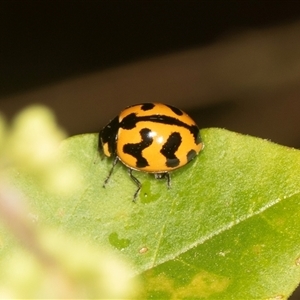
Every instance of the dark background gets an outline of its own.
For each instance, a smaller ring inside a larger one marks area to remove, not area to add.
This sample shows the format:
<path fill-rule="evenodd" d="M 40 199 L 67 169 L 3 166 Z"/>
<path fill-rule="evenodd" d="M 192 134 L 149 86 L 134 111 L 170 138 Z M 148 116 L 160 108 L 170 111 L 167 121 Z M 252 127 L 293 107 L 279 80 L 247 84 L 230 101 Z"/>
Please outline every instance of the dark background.
<path fill-rule="evenodd" d="M 55 82 L 63 79 L 101 70 L 140 59 L 209 44 L 229 34 L 246 30 L 265 27 L 300 20 L 300 1 L 242 1 L 128 1 L 67 1 L 63 0 L 57 1 L 50 0 L 34 1 L 23 0 L 19 1 L 0 1 L 0 37 L 1 41 L 0 56 L 0 97 Z"/>
<path fill-rule="evenodd" d="M 0 1 L 0 109 L 7 115 L 17 112 L 19 98 L 13 96 L 44 87 L 50 86 L 64 81 L 83 77 L 94 72 L 100 72 L 146 59 L 174 53 L 194 48 L 200 48 L 245 32 L 289 24 L 300 21 L 300 1 L 212 1 L 81 1 L 27 1 L 29 0 L 17 1 Z M 244 127 L 241 118 L 234 123 L 226 122 L 226 118 L 221 119 L 236 102 L 226 98 L 210 105 L 200 105 L 191 111 L 193 116 L 197 115 L 201 126 L 219 126 L 275 140 L 295 147 L 300 146 L 299 129 L 298 123 L 292 130 L 286 129 L 282 136 L 292 135 L 290 139 L 278 138 L 278 129 L 287 125 L 282 122 L 267 133 L 263 131 L 265 124 L 257 122 L 255 113 L 249 123 L 258 123 L 256 129 L 250 126 Z M 85 127 L 87 117 L 77 120 L 79 127 L 73 128 L 71 123 L 63 123 L 67 114 L 77 114 L 71 110 L 73 105 L 71 99 L 68 109 L 63 108 L 59 119 L 71 134 L 76 134 L 88 130 L 97 131 L 98 127 Z M 261 119 L 267 118 L 268 113 L 266 109 Z M 299 100 L 295 100 L 297 110 L 300 106 Z M 280 118 L 290 120 L 289 114 Z M 11 110 L 11 102 L 15 102 L 15 108 Z M 299 299 L 296 293 L 292 299 Z M 86 99 L 81 99 L 83 106 Z M 116 107 L 115 114 L 120 111 Z M 99 126 L 104 124 L 99 121 Z"/>
<path fill-rule="evenodd" d="M 80 1 L 52 0 L 28 1 L 0 0 L 0 109 L 9 118 L 31 103 L 43 103 L 52 108 L 57 116 L 59 122 L 71 135 L 97 131 L 123 108 L 130 104 L 148 101 L 162 101 L 187 110 L 196 120 L 200 127 L 222 127 L 232 130 L 269 139 L 288 146 L 300 147 L 300 120 L 295 112 L 299 109 L 300 90 L 296 87 L 300 79 L 300 31 L 300 26 L 280 34 L 281 27 L 300 22 L 300 1 L 242 1 L 111 1 Z M 181 53 L 190 49 L 198 51 L 199 57 L 194 69 L 184 66 L 185 58 L 176 63 L 172 54 Z M 151 63 L 142 66 L 137 63 L 151 59 Z M 163 57 L 161 69 L 157 66 L 159 57 Z M 27 94 L 45 88 L 39 95 Z M 59 84 L 67 81 L 74 83 L 67 86 Z M 275 32 L 264 32 L 271 28 Z M 119 67 L 127 72 L 119 72 Z M 236 77 L 230 76 L 236 72 Z"/>

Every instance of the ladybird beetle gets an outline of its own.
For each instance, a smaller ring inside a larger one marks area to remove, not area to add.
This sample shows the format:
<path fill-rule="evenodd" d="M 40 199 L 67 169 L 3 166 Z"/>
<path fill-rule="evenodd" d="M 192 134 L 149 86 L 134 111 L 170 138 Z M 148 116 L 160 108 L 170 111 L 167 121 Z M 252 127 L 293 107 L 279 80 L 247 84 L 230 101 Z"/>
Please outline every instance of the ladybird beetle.
<path fill-rule="evenodd" d="M 140 182 L 132 173 L 133 170 L 141 171 L 154 174 L 156 179 L 166 178 L 169 189 L 171 182 L 169 172 L 181 167 L 185 165 L 189 162 L 200 152 L 203 147 L 200 135 L 199 129 L 194 121 L 185 113 L 181 110 L 172 106 L 158 103 L 144 103 L 127 107 L 116 117 L 101 130 L 99 134 L 99 149 L 105 156 L 113 158 L 113 165 L 103 185 L 104 188 L 111 176 L 115 166 L 119 160 L 128 168 L 129 175 L 138 187 L 134 195 L 133 200 L 134 202 L 142 186 Z"/>

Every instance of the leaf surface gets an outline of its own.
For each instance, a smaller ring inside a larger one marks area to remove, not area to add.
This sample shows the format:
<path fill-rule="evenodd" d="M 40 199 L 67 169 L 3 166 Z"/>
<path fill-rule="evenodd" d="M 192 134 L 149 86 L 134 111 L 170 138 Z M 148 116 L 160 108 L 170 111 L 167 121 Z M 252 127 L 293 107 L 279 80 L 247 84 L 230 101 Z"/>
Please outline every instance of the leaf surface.
<path fill-rule="evenodd" d="M 98 134 L 89 134 L 72 137 L 64 141 L 60 149 L 61 161 L 76 162 L 80 171 L 82 185 L 69 197 L 51 195 L 40 189 L 29 179 L 20 175 L 15 178 L 29 199 L 32 211 L 39 216 L 40 223 L 88 239 L 91 243 L 114 251 L 130 260 L 133 264 L 133 274 L 141 274 L 146 283 L 145 297 L 150 298 L 170 297 L 176 299 L 181 298 L 238 299 L 266 299 L 278 296 L 287 297 L 298 284 L 300 276 L 299 258 L 300 214 L 299 210 L 300 198 L 300 151 L 278 145 L 268 141 L 220 129 L 213 128 L 201 130 L 205 148 L 196 159 L 184 167 L 171 173 L 172 187 L 168 190 L 165 180 L 156 180 L 153 175 L 135 171 L 136 177 L 144 184 L 135 204 L 132 200 L 136 187 L 128 175 L 125 167 L 119 163 L 106 187 L 101 187 L 112 165 L 112 161 L 106 158 L 102 160 L 97 149 Z"/>

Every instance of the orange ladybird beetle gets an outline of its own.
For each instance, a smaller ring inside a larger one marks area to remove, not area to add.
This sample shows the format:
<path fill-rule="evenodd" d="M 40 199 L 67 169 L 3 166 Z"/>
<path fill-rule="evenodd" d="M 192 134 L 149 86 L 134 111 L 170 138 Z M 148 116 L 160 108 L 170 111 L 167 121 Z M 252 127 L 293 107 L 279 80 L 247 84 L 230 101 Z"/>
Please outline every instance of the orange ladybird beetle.
<path fill-rule="evenodd" d="M 114 168 L 119 160 L 128 168 L 129 175 L 138 187 L 134 195 L 133 200 L 134 202 L 141 188 L 141 182 L 132 174 L 133 170 L 141 171 L 154 174 L 156 179 L 167 178 L 168 189 L 171 184 L 170 176 L 169 172 L 179 168 L 185 165 L 193 159 L 200 152 L 203 147 L 198 126 L 186 113 L 179 109 L 169 105 L 158 103 L 144 103 L 127 107 L 116 117 L 107 124 L 99 133 L 99 149 L 105 156 L 113 158 L 113 165 L 103 185 L 104 188 L 111 176 Z"/>

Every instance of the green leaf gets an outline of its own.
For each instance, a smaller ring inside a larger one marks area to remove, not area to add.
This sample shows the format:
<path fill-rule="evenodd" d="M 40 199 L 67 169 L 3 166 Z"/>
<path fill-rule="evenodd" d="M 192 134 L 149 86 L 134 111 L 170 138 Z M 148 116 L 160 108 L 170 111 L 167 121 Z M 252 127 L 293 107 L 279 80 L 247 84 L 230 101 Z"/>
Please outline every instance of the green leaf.
<path fill-rule="evenodd" d="M 50 205 L 44 211 L 39 211 L 39 204 L 48 200 L 53 200 L 58 194 L 61 199 L 66 199 L 76 191 L 81 192 L 85 182 L 80 176 L 76 161 L 70 161 L 59 148 L 64 132 L 57 126 L 53 113 L 45 107 L 39 106 L 32 106 L 21 112 L 14 120 L 12 126 L 8 127 L 0 114 L 0 213 L 1 225 L 7 225 L 0 228 L 0 298 L 24 298 L 28 299 L 39 298 L 131 298 L 139 292 L 139 284 L 129 276 L 130 270 L 126 264 L 115 255 L 106 252 L 98 245 L 92 245 L 89 240 L 71 235 L 54 226 L 52 230 L 44 226 L 51 217 Z M 30 201 L 26 202 L 24 195 L 16 187 L 22 185 Z"/>
<path fill-rule="evenodd" d="M 299 281 L 299 268 L 300 264 L 299 245 L 299 214 L 300 196 L 296 195 L 277 204 L 260 214 L 254 216 L 228 230 L 216 235 L 207 241 L 163 264 L 145 272 L 142 276 L 146 290 L 143 298 L 160 299 L 164 298 L 171 299 L 275 299 L 286 299 L 296 287 Z"/>
<path fill-rule="evenodd" d="M 299 245 L 300 227 L 299 193 L 300 187 L 300 151 L 278 145 L 257 138 L 246 136 L 220 129 L 206 129 L 201 131 L 205 148 L 193 162 L 171 174 L 172 186 L 168 191 L 165 180 L 155 180 L 153 175 L 139 172 L 135 172 L 136 177 L 144 184 L 135 204 L 132 200 L 136 187 L 127 174 L 126 169 L 121 163 L 117 165 L 111 178 L 105 189 L 101 187 L 112 165 L 112 161 L 108 159 L 101 160 L 97 147 L 98 134 L 89 134 L 72 137 L 64 141 L 60 149 L 61 162 L 75 163 L 81 177 L 81 185 L 68 196 L 57 196 L 43 190 L 34 181 L 20 173 L 15 175 L 14 179 L 28 197 L 33 212 L 39 216 L 39 225 L 50 226 L 86 239 L 96 246 L 107 248 L 131 261 L 133 274 L 141 275 L 145 282 L 145 298 L 236 299 L 271 299 L 277 297 L 284 299 L 296 288 L 300 278 L 300 249 Z"/>

